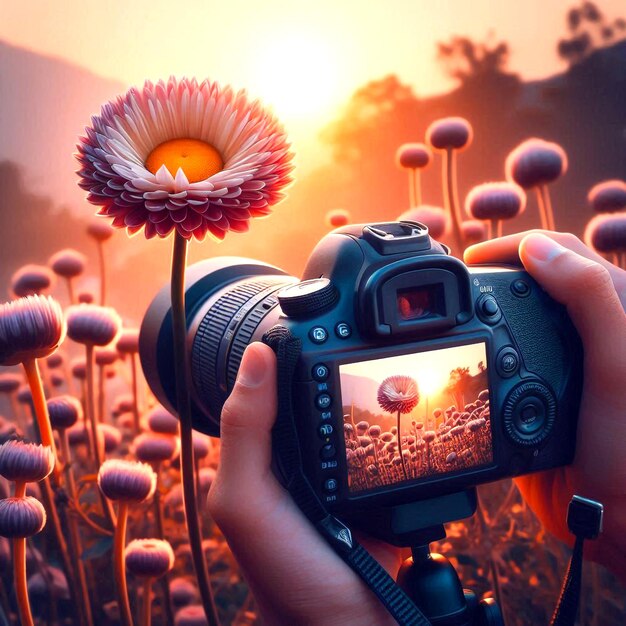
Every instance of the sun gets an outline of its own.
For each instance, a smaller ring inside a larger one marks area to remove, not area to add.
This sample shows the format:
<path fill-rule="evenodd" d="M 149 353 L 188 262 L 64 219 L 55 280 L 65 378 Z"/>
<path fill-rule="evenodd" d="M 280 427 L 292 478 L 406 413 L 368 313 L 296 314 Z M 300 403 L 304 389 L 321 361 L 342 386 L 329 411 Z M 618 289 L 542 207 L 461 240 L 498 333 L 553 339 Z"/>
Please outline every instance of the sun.
<path fill-rule="evenodd" d="M 254 69 L 249 91 L 260 98 L 267 104 L 271 105 L 278 116 L 288 122 L 299 124 L 307 121 L 317 122 L 328 117 L 338 105 L 343 94 L 340 93 L 342 58 L 331 41 L 313 33 L 299 32 L 295 34 L 285 34 L 267 43 L 255 53 Z"/>

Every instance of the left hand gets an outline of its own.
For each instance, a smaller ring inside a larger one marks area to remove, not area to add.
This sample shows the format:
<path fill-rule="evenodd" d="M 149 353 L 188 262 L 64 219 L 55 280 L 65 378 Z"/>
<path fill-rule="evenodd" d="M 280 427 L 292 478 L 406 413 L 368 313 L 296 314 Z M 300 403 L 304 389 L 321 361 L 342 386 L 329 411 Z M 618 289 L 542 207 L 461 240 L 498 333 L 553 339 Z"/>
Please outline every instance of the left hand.
<path fill-rule="evenodd" d="M 276 359 L 272 350 L 264 344 L 253 343 L 246 349 L 235 386 L 223 409 L 221 419 L 221 459 L 216 478 L 209 493 L 208 504 L 210 512 L 226 538 L 243 572 L 266 623 L 274 625 L 330 626 L 335 625 L 394 625 L 394 621 L 376 597 L 330 547 L 297 507 L 289 494 L 278 482 L 271 469 L 271 430 L 276 417 Z M 402 560 L 400 550 L 381 542 L 362 540 L 363 544 L 394 578 Z"/>

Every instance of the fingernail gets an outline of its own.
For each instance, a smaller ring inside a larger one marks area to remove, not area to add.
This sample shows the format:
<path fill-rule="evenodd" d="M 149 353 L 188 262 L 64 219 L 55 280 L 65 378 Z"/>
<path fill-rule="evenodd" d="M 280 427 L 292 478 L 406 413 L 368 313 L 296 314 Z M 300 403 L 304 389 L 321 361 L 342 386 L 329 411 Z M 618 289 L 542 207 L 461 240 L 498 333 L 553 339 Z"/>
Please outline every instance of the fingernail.
<path fill-rule="evenodd" d="M 240 366 L 237 378 L 237 382 L 247 387 L 258 387 L 264 380 L 267 373 L 267 365 L 265 360 L 256 346 L 249 346 L 245 352 Z"/>
<path fill-rule="evenodd" d="M 537 234 L 528 236 L 524 241 L 523 249 L 525 254 L 530 257 L 535 261 L 539 263 L 548 263 L 568 250 L 552 239 L 544 235 Z"/>

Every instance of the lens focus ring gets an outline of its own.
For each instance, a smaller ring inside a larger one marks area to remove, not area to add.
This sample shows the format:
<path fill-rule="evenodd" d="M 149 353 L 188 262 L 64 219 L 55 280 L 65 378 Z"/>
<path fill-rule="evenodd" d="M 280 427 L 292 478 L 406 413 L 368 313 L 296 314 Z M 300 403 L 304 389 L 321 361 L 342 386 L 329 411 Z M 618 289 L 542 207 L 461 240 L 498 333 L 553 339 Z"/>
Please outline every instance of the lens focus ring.
<path fill-rule="evenodd" d="M 222 405 L 228 391 L 223 377 L 218 377 L 218 368 L 225 366 L 219 362 L 220 349 L 225 336 L 230 332 L 231 339 L 235 333 L 237 322 L 233 322 L 233 328 L 229 328 L 237 314 L 250 300 L 266 289 L 278 283 L 284 284 L 284 277 L 268 277 L 261 280 L 251 280 L 233 287 L 227 287 L 227 291 L 212 304 L 201 321 L 195 335 L 191 352 L 191 360 L 192 378 L 199 397 L 215 420 L 219 420 Z M 244 324 L 248 321 L 244 317 Z M 224 381 L 221 385 L 219 380 Z"/>

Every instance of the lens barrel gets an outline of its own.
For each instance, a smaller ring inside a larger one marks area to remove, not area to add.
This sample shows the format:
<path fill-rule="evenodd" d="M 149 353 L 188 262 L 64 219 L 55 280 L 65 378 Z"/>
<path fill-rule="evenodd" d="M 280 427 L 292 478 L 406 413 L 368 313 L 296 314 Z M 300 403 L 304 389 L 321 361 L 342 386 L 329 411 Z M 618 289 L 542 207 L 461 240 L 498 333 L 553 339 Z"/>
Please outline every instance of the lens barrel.
<path fill-rule="evenodd" d="M 186 296 L 187 340 L 194 428 L 209 435 L 218 436 L 221 409 L 232 388 L 245 347 L 252 341 L 260 338 L 265 330 L 274 324 L 278 314 L 276 292 L 285 286 L 297 281 L 278 268 L 253 260 L 235 257 L 217 257 L 189 267 L 186 274 Z M 170 289 L 168 284 L 157 295 L 147 310 L 140 332 L 140 359 L 147 381 L 160 403 L 173 413 L 177 415 L 175 386 Z"/>

